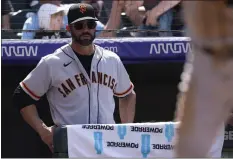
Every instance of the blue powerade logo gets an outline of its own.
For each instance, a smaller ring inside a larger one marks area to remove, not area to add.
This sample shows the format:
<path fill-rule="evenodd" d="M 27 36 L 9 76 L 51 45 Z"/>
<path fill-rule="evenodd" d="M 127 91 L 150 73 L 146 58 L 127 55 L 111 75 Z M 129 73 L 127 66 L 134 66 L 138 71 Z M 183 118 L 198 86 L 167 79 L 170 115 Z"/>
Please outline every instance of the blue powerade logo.
<path fill-rule="evenodd" d="M 117 128 L 117 132 L 120 139 L 123 140 L 127 133 L 127 129 L 125 125 L 118 125 Z"/>
<path fill-rule="evenodd" d="M 141 151 L 143 158 L 147 158 L 148 154 L 150 153 L 150 144 L 151 146 L 150 141 L 150 135 L 148 134 L 142 134 L 141 137 Z"/>
<path fill-rule="evenodd" d="M 175 129 L 173 124 L 166 124 L 165 127 L 165 136 L 168 142 L 171 142 L 174 136 L 174 135 L 175 131 L 174 133 Z"/>
<path fill-rule="evenodd" d="M 102 138 L 103 134 L 102 132 L 94 132 L 94 146 L 97 154 L 102 154 L 103 150 L 103 142 Z"/>

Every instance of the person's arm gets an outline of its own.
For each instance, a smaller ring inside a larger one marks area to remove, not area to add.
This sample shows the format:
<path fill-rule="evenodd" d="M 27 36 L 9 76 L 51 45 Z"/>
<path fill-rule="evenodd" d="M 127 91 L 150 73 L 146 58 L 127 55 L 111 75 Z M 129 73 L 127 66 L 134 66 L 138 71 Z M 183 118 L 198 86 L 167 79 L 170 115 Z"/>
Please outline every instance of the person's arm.
<path fill-rule="evenodd" d="M 104 31 L 107 30 L 111 30 L 118 29 L 120 27 L 121 17 L 121 13 L 124 5 L 124 1 L 116 0 L 114 0 L 112 3 L 112 7 L 111 11 L 110 16 L 106 25 L 105 26 L 104 30 L 100 33 L 99 37 L 114 37 L 116 36 L 116 32 L 110 31 Z"/>
<path fill-rule="evenodd" d="M 36 100 L 32 98 L 24 91 L 20 85 L 15 89 L 13 96 L 13 104 L 16 109 L 20 112 L 23 118 L 37 133 L 42 134 L 43 132 L 44 127 L 45 129 L 45 125 L 44 123 L 40 118 L 37 111 L 35 103 L 37 102 Z"/>
<path fill-rule="evenodd" d="M 50 70 L 47 63 L 46 63 L 44 58 L 42 58 L 38 64 L 19 85 L 14 92 L 13 99 L 13 104 L 20 112 L 24 120 L 39 134 L 41 138 L 49 147 L 52 151 L 52 127 L 50 127 L 46 126 L 44 122 L 41 120 L 39 116 L 35 105 L 38 100 L 49 90 L 51 83 L 52 82 L 50 74 Z"/>
<path fill-rule="evenodd" d="M 136 26 L 142 25 L 141 24 L 142 22 L 145 14 L 146 13 L 140 10 L 139 12 L 139 7 L 143 6 L 143 2 L 144 4 L 143 0 L 127 0 L 125 6 L 124 11 L 126 14 L 126 15 L 132 23 Z"/>
<path fill-rule="evenodd" d="M 171 1 L 164 0 L 162 1 L 151 10 L 147 11 L 146 16 L 147 14 L 147 20 L 146 24 L 149 25 L 156 25 L 157 21 L 156 23 L 156 19 L 166 12 L 171 9 L 177 5 L 181 2 L 181 0 L 177 0 Z"/>
<path fill-rule="evenodd" d="M 36 106 L 34 103 L 36 103 L 36 100 L 35 100 L 28 95 L 28 94 L 24 92 L 21 86 L 19 85 L 16 89 L 13 95 L 13 103 L 15 107 L 19 110 L 22 116 L 26 123 L 27 123 L 39 134 L 41 138 L 49 147 L 51 151 L 53 150 L 52 147 L 53 140 L 52 139 L 52 127 L 48 127 L 40 118 L 38 114 Z"/>
<path fill-rule="evenodd" d="M 136 93 L 133 91 L 125 97 L 123 98 L 119 98 L 119 107 L 121 122 L 124 123 L 133 123 L 134 121 L 135 113 L 136 97 Z"/>
<path fill-rule="evenodd" d="M 6 14 L 2 16 L 2 29 L 6 29 L 6 30 L 10 29 L 10 15 L 8 14 Z"/>
<path fill-rule="evenodd" d="M 33 104 L 25 107 L 20 110 L 22 116 L 25 121 L 38 133 L 44 143 L 47 144 L 51 151 L 53 151 L 53 127 L 48 127 L 40 118 L 37 111 L 36 107 L 37 106 Z"/>
<path fill-rule="evenodd" d="M 151 10 L 152 15 L 156 16 L 154 17 L 158 17 L 160 16 L 166 12 L 174 7 L 182 1 L 180 0 L 176 0 L 170 1 L 164 0 L 162 1 L 156 6 Z"/>
<path fill-rule="evenodd" d="M 99 8 L 99 11 L 98 14 L 99 12 L 98 16 L 101 16 L 101 13 L 103 9 L 104 3 L 104 1 L 102 0 L 97 0 L 97 2 L 96 2 Z"/>
<path fill-rule="evenodd" d="M 134 90 L 134 86 L 130 79 L 130 78 L 122 62 L 118 56 L 117 61 L 117 81 L 114 90 L 114 95 L 118 97 L 119 99 L 119 107 L 121 122 L 124 123 L 133 123 L 135 114 L 136 96 L 136 94 Z"/>
<path fill-rule="evenodd" d="M 2 29 L 11 29 L 10 24 L 10 12 L 13 12 L 14 10 L 14 9 L 10 0 L 2 0 L 1 5 L 2 3 L 2 11 L 1 9 L 2 17 L 2 22 L 1 20 L 2 24 Z"/>

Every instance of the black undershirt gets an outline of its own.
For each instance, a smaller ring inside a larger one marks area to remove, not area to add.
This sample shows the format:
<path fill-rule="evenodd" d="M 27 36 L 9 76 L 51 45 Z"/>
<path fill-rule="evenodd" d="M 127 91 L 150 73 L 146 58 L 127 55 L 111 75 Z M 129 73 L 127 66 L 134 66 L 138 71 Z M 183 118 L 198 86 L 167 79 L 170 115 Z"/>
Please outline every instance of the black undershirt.
<path fill-rule="evenodd" d="M 94 53 L 90 55 L 80 55 L 79 53 L 75 52 L 76 55 L 85 69 L 88 75 L 89 76 L 90 76 L 91 64 L 94 54 Z"/>

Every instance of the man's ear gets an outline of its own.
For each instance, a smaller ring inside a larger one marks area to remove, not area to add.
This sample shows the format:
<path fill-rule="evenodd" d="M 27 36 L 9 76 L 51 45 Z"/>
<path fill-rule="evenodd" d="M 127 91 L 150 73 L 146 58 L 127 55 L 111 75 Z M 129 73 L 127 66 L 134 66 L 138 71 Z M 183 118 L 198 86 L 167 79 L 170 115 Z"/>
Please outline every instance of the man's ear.
<path fill-rule="evenodd" d="M 66 25 L 66 30 L 70 32 L 70 26 L 68 25 Z"/>

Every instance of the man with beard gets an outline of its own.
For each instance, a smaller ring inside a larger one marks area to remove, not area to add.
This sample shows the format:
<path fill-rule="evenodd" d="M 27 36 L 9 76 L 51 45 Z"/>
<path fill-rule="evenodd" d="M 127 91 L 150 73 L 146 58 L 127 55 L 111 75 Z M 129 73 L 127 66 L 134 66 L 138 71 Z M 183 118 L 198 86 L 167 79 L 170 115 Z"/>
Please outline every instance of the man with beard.
<path fill-rule="evenodd" d="M 71 6 L 68 12 L 68 23 L 67 30 L 72 34 L 72 42 L 59 48 L 53 53 L 43 57 L 37 65 L 19 85 L 15 91 L 13 100 L 15 105 L 21 113 L 25 121 L 39 134 L 41 138 L 49 147 L 52 151 L 53 137 L 53 126 L 49 127 L 42 121 L 38 115 L 35 103 L 45 94 L 46 94 L 50 107 L 52 118 L 56 126 L 78 124 L 115 124 L 113 115 L 115 107 L 114 96 L 119 97 L 119 104 L 121 123 L 132 123 L 134 119 L 136 99 L 136 95 L 134 91 L 134 87 L 125 68 L 118 55 L 92 43 L 95 38 L 96 17 L 94 9 L 91 5 L 79 3 Z"/>

